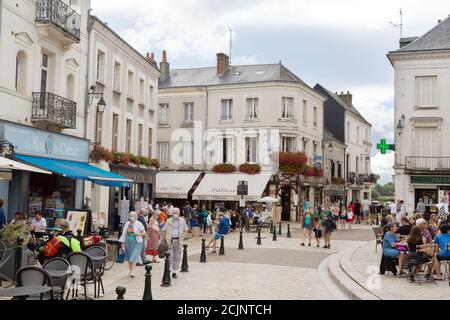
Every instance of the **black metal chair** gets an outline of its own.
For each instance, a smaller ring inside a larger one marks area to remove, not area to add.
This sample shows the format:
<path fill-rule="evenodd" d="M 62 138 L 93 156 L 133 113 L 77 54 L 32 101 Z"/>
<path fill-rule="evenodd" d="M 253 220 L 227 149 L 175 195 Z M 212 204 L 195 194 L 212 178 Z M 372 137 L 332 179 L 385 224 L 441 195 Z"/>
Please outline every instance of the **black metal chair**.
<path fill-rule="evenodd" d="M 72 297 L 78 297 L 78 286 L 82 285 L 84 289 L 84 295 L 86 300 L 88 299 L 87 292 L 87 284 L 94 284 L 94 294 L 96 291 L 96 284 L 95 271 L 92 259 L 86 254 L 82 252 L 75 252 L 67 255 L 67 260 L 71 266 L 74 271 L 74 278 L 69 289 L 66 298 L 67 300 L 72 289 Z"/>
<path fill-rule="evenodd" d="M 58 257 L 47 261 L 42 267 L 44 269 L 51 272 L 52 271 L 64 272 L 65 274 L 63 276 L 55 278 L 52 277 L 54 295 L 56 295 L 60 300 L 64 300 L 64 295 L 69 277 L 72 275 L 72 269 L 69 262 L 62 258 Z"/>
<path fill-rule="evenodd" d="M 47 271 L 41 268 L 34 266 L 27 266 L 18 270 L 16 277 L 17 288 L 18 287 L 43 286 L 47 286 L 53 288 L 53 283 L 51 277 Z M 26 300 L 54 300 L 53 289 L 47 293 L 36 295 L 29 296 Z"/>
<path fill-rule="evenodd" d="M 4 252 L 5 249 L 6 251 L 6 247 L 7 248 L 5 243 L 2 241 L 0 241 L 0 260 L 2 259 Z"/>
<path fill-rule="evenodd" d="M 107 255 L 106 251 L 103 247 L 99 246 L 95 246 L 88 248 L 84 253 L 90 256 L 93 262 L 95 280 L 97 284 L 96 285 L 97 292 L 96 293 L 96 297 L 100 297 L 100 288 L 102 289 L 102 293 L 105 294 L 102 278 L 104 274 L 106 265 Z"/>

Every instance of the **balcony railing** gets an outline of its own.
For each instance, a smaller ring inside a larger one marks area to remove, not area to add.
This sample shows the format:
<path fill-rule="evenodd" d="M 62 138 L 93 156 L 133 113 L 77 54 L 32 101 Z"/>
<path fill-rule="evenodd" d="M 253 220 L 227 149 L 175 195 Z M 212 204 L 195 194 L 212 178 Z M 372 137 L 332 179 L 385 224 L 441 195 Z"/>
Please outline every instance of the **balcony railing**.
<path fill-rule="evenodd" d="M 58 126 L 62 129 L 76 129 L 76 123 L 77 103 L 68 99 L 46 92 L 35 92 L 33 95 L 32 116 L 31 120 L 35 123 L 42 123 L 46 125 Z"/>
<path fill-rule="evenodd" d="M 317 185 L 317 184 L 321 185 L 325 185 L 326 183 L 326 179 L 325 177 L 307 176 L 301 176 L 301 182 L 304 183 L 309 184 L 313 184 Z"/>
<path fill-rule="evenodd" d="M 450 157 L 406 157 L 405 168 L 405 172 L 411 174 L 450 174 Z"/>
<path fill-rule="evenodd" d="M 80 38 L 81 20 L 81 15 L 79 14 L 62 1 L 58 0 L 38 0 L 36 3 L 36 21 L 43 23 L 52 23 L 63 31 L 76 38 L 79 42 Z"/>

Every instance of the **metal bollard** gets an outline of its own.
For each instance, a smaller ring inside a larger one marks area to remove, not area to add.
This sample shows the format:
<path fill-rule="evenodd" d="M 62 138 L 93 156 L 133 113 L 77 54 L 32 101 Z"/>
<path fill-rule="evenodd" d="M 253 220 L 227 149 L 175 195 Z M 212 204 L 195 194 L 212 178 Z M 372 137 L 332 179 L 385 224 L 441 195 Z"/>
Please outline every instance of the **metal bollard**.
<path fill-rule="evenodd" d="M 186 245 L 183 245 L 184 250 L 183 251 L 183 257 L 181 271 L 182 273 L 186 273 L 189 272 L 188 263 L 188 250 L 187 252 L 188 245 L 184 244 Z"/>
<path fill-rule="evenodd" d="M 115 300 L 125 300 L 124 297 L 124 296 L 126 292 L 126 288 L 124 287 L 118 286 L 116 289 L 117 299 Z"/>
<path fill-rule="evenodd" d="M 279 226 L 279 228 L 278 235 L 282 235 L 282 224 L 280 221 Z"/>
<path fill-rule="evenodd" d="M 291 233 L 290 224 L 288 224 L 287 238 L 291 238 Z"/>
<path fill-rule="evenodd" d="M 277 232 L 276 227 L 274 227 L 273 232 L 273 241 L 277 241 Z"/>
<path fill-rule="evenodd" d="M 200 263 L 207 263 L 206 254 L 206 240 L 204 239 L 202 239 L 202 249 L 200 259 Z"/>
<path fill-rule="evenodd" d="M 243 239 L 243 232 L 241 229 L 240 234 L 240 238 L 238 250 L 244 250 Z"/>
<path fill-rule="evenodd" d="M 224 236 L 222 236 L 221 239 L 221 244 L 219 254 L 220 255 L 222 256 L 225 255 L 224 240 Z"/>
<path fill-rule="evenodd" d="M 153 300 L 152 293 L 151 285 L 151 281 L 152 275 L 151 276 L 152 267 L 151 265 L 148 265 L 144 268 L 146 269 L 145 282 L 145 286 L 143 298 L 142 300 Z"/>
<path fill-rule="evenodd" d="M 261 233 L 261 229 L 258 225 L 258 232 L 257 245 L 262 245 Z"/>
<path fill-rule="evenodd" d="M 171 285 L 170 266 L 170 253 L 166 253 L 165 264 L 164 272 L 161 286 L 164 287 L 170 287 Z"/>

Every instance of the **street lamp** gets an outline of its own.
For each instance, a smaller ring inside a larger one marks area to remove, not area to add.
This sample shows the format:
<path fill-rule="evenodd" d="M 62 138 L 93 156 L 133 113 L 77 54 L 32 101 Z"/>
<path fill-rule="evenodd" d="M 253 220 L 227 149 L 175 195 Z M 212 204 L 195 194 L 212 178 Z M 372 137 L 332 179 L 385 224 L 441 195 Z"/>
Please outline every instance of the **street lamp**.
<path fill-rule="evenodd" d="M 106 103 L 104 99 L 103 93 L 97 93 L 96 90 L 96 86 L 91 86 L 88 94 L 90 97 L 90 106 L 91 108 L 94 101 L 94 99 L 98 98 L 99 99 L 97 103 L 96 114 L 96 126 L 95 141 L 96 145 L 101 143 L 99 135 L 99 121 L 100 117 L 104 114 L 106 107 Z"/>
<path fill-rule="evenodd" d="M 334 147 L 331 141 L 328 146 L 329 147 L 327 147 L 329 152 L 332 153 L 334 149 Z"/>
<path fill-rule="evenodd" d="M 405 127 L 405 115 L 403 114 L 399 120 L 398 124 L 396 130 L 397 128 L 397 132 L 400 137 Z"/>

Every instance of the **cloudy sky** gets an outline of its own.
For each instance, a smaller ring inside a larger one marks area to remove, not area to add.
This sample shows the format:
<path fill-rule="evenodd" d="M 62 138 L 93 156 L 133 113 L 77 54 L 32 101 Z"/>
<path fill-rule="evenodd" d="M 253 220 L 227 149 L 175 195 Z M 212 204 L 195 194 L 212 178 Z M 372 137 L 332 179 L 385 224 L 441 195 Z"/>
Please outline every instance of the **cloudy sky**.
<path fill-rule="evenodd" d="M 280 61 L 310 85 L 320 83 L 333 91 L 352 91 L 356 107 L 373 125 L 373 141 L 375 146 L 382 136 L 392 142 L 394 125 L 393 108 L 394 103 L 393 70 L 385 55 L 390 51 L 397 49 L 400 31 L 388 23 L 399 23 L 399 7 L 404 9 L 404 36 L 417 36 L 423 34 L 435 25 L 438 19 L 445 19 L 450 13 L 450 1 L 445 0 L 240 0 L 91 0 L 93 12 L 141 52 L 155 52 L 158 61 L 161 56 L 161 51 L 166 48 L 172 68 L 211 66 L 215 64 L 216 52 L 229 52 L 229 27 L 233 28 L 233 64 L 275 63 Z M 382 176 L 382 183 L 392 181 L 394 154 L 382 156 L 373 148 L 373 171 Z"/>

